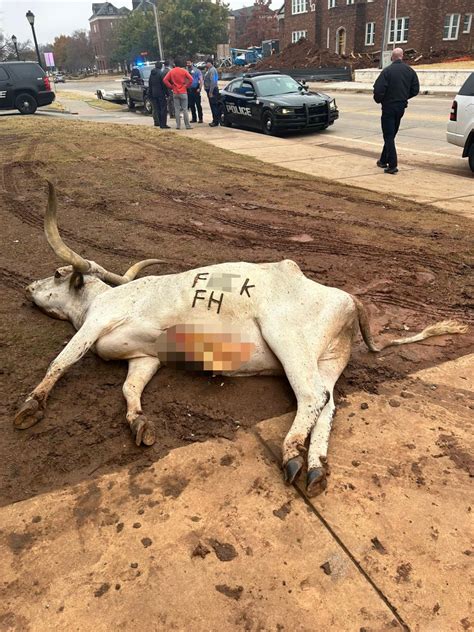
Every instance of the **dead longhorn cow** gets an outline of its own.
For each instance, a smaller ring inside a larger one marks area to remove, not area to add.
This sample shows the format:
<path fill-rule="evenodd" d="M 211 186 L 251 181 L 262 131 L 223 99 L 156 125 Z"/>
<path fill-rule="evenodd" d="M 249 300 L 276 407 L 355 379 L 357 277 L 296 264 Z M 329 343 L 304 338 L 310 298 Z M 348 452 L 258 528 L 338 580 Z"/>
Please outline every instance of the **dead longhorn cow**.
<path fill-rule="evenodd" d="M 49 315 L 70 321 L 78 331 L 50 365 L 44 378 L 27 398 L 15 417 L 14 426 L 23 430 L 37 423 L 43 415 L 48 395 L 59 378 L 92 348 L 103 360 L 128 360 L 128 374 L 122 389 L 128 407 L 126 416 L 137 445 L 155 443 L 155 426 L 142 411 L 141 398 L 144 388 L 163 363 L 235 376 L 286 374 L 297 400 L 296 416 L 283 444 L 283 468 L 286 481 L 292 484 L 302 470 L 307 453 L 307 493 L 313 495 L 326 487 L 326 464 L 330 431 L 335 409 L 333 388 L 349 360 L 353 340 L 359 329 L 368 348 L 375 354 L 390 346 L 409 344 L 434 336 L 465 333 L 468 327 L 453 321 L 439 322 L 410 337 L 392 340 L 378 347 L 372 337 L 367 311 L 359 300 L 346 292 L 319 284 L 307 278 L 293 261 L 259 264 L 241 262 L 217 264 L 176 274 L 134 278 L 143 268 L 159 261 L 154 259 L 138 262 L 122 276 L 109 272 L 95 262 L 86 260 L 69 248 L 61 239 L 57 225 L 57 203 L 54 186 L 48 182 L 49 192 L 44 226 L 47 240 L 54 252 L 67 266 L 57 269 L 54 276 L 32 283 L 26 290 L 28 298 Z"/>

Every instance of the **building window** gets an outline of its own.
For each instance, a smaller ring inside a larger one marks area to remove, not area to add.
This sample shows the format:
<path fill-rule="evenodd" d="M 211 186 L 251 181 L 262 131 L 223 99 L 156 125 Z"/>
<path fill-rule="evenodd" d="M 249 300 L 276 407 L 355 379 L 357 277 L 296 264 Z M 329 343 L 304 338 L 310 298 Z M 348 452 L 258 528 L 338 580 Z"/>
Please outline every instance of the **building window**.
<path fill-rule="evenodd" d="M 389 43 L 391 44 L 406 43 L 408 39 L 409 21 L 409 17 L 403 17 L 390 20 L 390 28 Z"/>
<path fill-rule="evenodd" d="M 346 4 L 349 5 L 353 5 L 355 2 L 355 0 L 346 0 Z"/>
<path fill-rule="evenodd" d="M 370 46 L 374 45 L 375 35 L 375 23 L 373 22 L 368 22 L 370 23 L 366 23 L 365 40 L 365 44 L 366 46 Z"/>
<path fill-rule="evenodd" d="M 467 34 L 471 33 L 472 21 L 472 14 L 465 14 L 464 19 L 463 25 L 463 29 L 462 33 Z"/>
<path fill-rule="evenodd" d="M 448 14 L 445 19 L 443 37 L 444 40 L 456 40 L 458 39 L 460 20 L 460 14 Z"/>
<path fill-rule="evenodd" d="M 292 34 L 292 43 L 297 43 L 300 39 L 308 37 L 307 36 L 307 31 L 305 30 L 301 30 L 297 31 L 293 31 Z"/>
<path fill-rule="evenodd" d="M 336 7 L 336 0 L 328 0 L 328 8 L 330 9 Z"/>
<path fill-rule="evenodd" d="M 292 0 L 292 14 L 299 14 L 307 12 L 307 0 Z"/>

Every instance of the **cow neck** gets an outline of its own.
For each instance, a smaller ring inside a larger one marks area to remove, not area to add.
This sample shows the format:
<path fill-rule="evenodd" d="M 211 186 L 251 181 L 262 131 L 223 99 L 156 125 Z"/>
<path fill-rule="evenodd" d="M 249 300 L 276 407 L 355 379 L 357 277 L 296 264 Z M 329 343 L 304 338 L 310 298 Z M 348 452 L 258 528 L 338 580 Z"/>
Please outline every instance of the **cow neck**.
<path fill-rule="evenodd" d="M 69 316 L 70 320 L 76 329 L 79 329 L 84 324 L 90 307 L 94 299 L 98 296 L 111 288 L 111 287 L 101 280 L 95 277 L 87 277 L 85 281 L 83 288 L 77 295 L 77 297 L 73 304 Z"/>

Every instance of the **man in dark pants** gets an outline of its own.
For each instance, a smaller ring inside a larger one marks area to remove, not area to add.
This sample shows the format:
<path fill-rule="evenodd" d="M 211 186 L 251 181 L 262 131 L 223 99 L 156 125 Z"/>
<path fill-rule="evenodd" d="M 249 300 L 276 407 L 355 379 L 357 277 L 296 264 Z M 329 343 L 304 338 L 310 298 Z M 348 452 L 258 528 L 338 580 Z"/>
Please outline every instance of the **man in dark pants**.
<path fill-rule="evenodd" d="M 191 123 L 203 123 L 203 113 L 201 101 L 201 92 L 203 85 L 203 77 L 201 71 L 193 64 L 192 60 L 187 60 L 186 67 L 193 79 L 193 83 L 188 89 L 188 106 L 191 112 L 192 118 Z"/>
<path fill-rule="evenodd" d="M 395 138 L 399 130 L 400 123 L 408 104 L 408 100 L 418 95 L 420 86 L 416 72 L 409 66 L 403 62 L 403 49 L 395 48 L 392 53 L 392 64 L 383 70 L 374 84 L 374 100 L 382 105 L 382 114 L 381 121 L 384 140 L 384 145 L 380 159 L 377 163 L 379 167 L 384 169 L 385 173 L 394 174 L 398 173 L 398 162 L 395 142 Z"/>
<path fill-rule="evenodd" d="M 163 65 L 160 61 L 155 63 L 155 68 L 151 71 L 149 79 L 149 92 L 152 102 L 154 125 L 164 129 L 169 129 L 167 122 L 167 89 L 163 82 Z"/>
<path fill-rule="evenodd" d="M 219 94 L 218 81 L 219 79 L 217 69 L 213 66 L 213 61 L 210 57 L 206 63 L 206 72 L 204 76 L 204 87 L 208 97 L 213 119 L 209 126 L 216 127 L 219 125 L 220 114 L 219 107 Z"/>

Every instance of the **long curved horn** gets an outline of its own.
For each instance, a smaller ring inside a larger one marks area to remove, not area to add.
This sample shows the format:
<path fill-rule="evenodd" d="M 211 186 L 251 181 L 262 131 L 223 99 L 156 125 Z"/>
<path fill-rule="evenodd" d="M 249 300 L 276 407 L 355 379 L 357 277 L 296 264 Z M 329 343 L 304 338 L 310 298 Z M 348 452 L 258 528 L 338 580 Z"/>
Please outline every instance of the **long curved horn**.
<path fill-rule="evenodd" d="M 76 271 L 82 274 L 88 273 L 91 264 L 63 243 L 59 233 L 57 223 L 57 201 L 55 187 L 48 179 L 48 203 L 44 221 L 44 229 L 47 241 L 54 252 L 62 261 L 73 266 Z"/>
<path fill-rule="evenodd" d="M 101 272 L 101 276 L 104 281 L 111 284 L 116 285 L 120 285 L 125 284 L 135 279 L 139 272 L 146 267 L 151 265 L 160 263 L 164 263 L 164 261 L 156 259 L 149 259 L 138 262 L 130 267 L 124 275 L 118 275 L 114 273 L 108 271 L 102 268 Z"/>

